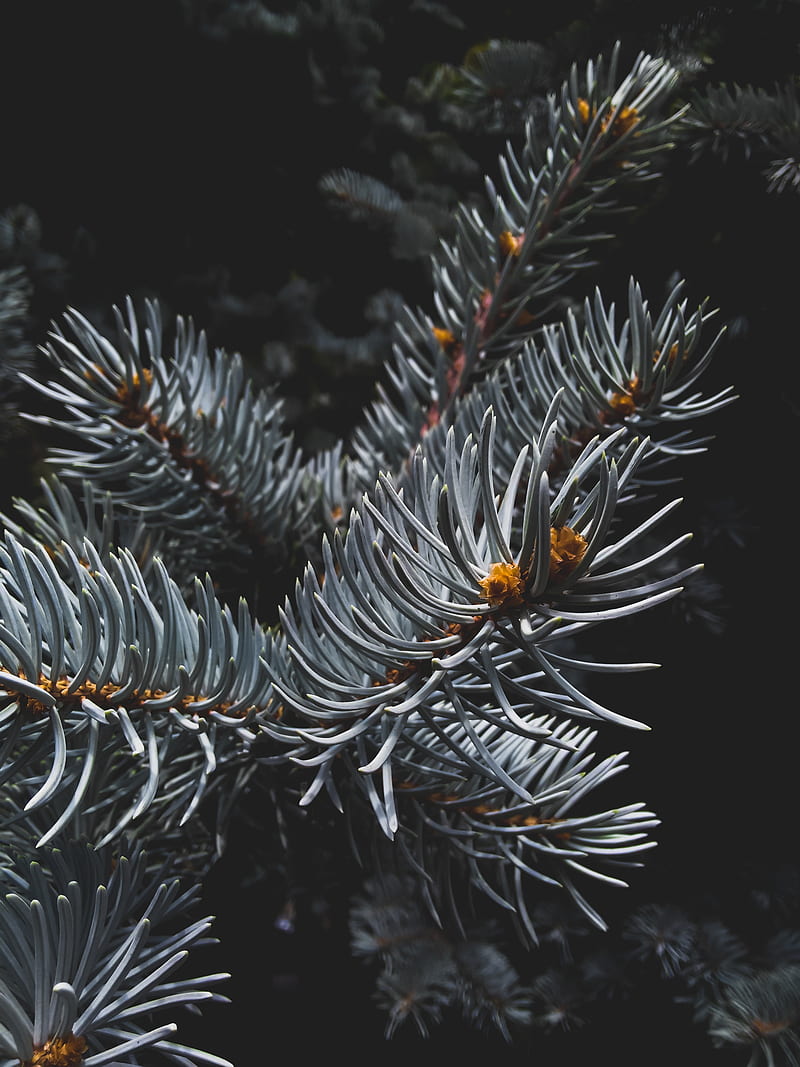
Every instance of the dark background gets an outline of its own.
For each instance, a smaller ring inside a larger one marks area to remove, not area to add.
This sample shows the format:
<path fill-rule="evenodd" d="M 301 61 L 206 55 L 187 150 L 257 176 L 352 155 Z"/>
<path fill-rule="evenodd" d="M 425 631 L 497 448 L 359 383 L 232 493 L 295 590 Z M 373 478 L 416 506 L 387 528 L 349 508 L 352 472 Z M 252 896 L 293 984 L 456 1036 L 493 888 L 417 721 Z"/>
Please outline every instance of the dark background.
<path fill-rule="evenodd" d="M 38 215 L 42 236 L 28 263 L 34 284 L 31 332 L 35 344 L 68 303 L 100 317 L 126 296 L 158 296 L 172 313 L 192 315 L 214 344 L 244 353 L 257 376 L 266 374 L 265 345 L 294 339 L 281 290 L 298 279 L 314 288 L 316 321 L 335 338 L 361 337 L 371 329 L 364 308 L 378 289 L 396 289 L 410 304 L 425 303 L 427 278 L 423 258 L 397 260 L 384 235 L 336 216 L 319 192 L 319 178 L 335 167 L 348 167 L 388 179 L 387 159 L 403 133 L 381 120 L 382 108 L 403 102 L 407 81 L 435 63 L 460 63 L 471 46 L 489 37 L 552 43 L 582 62 L 622 38 L 628 56 L 655 47 L 667 27 L 703 13 L 714 53 L 702 81 L 772 86 L 798 71 L 798 6 L 790 2 L 700 7 L 634 3 L 524 4 L 449 4 L 461 27 L 416 5 L 364 4 L 387 33 L 349 55 L 335 33 L 302 39 L 219 28 L 225 5 L 164 3 L 4 3 L 0 16 L 3 116 L 0 213 L 24 203 Z M 740 400 L 713 419 L 714 444 L 685 467 L 683 518 L 718 592 L 719 633 L 666 608 L 613 634 L 612 643 L 664 664 L 659 673 L 624 679 L 613 706 L 653 724 L 652 734 L 631 740 L 632 766 L 623 778 L 624 801 L 641 798 L 663 819 L 656 848 L 624 897 L 607 902 L 612 923 L 637 901 L 670 900 L 701 910 L 724 902 L 741 931 L 758 922 L 758 896 L 784 866 L 797 868 L 794 652 L 796 642 L 797 238 L 799 195 L 768 193 L 758 161 L 736 153 L 725 162 L 710 152 L 694 163 L 677 153 L 633 224 L 624 224 L 602 263 L 602 291 L 623 300 L 629 273 L 658 301 L 675 271 L 686 278 L 690 303 L 708 298 L 731 327 L 705 387 L 733 385 Z M 205 895 L 221 942 L 213 967 L 232 970 L 231 1005 L 210 1009 L 180 1035 L 241 1064 L 332 1055 L 391 1064 L 448 1057 L 505 1064 L 575 1062 L 744 1064 L 747 1057 L 714 1050 L 664 983 L 613 1006 L 581 1030 L 528 1037 L 516 1048 L 448 1022 L 423 1043 L 410 1030 L 386 1043 L 383 1016 L 371 1005 L 372 974 L 348 955 L 344 897 L 300 915 L 294 934 L 274 929 L 282 889 L 248 881 L 247 843 L 233 836 L 230 852 L 212 873 Z M 322 444 L 351 429 L 381 367 L 356 367 L 305 346 L 282 384 L 300 440 Z M 2 503 L 33 493 L 45 445 L 31 430 L 17 428 L 4 458 Z M 379 70 L 383 107 L 366 109 L 346 63 Z M 498 146 L 466 132 L 470 150 L 491 173 Z M 463 180 L 471 193 L 480 187 L 479 177 Z"/>

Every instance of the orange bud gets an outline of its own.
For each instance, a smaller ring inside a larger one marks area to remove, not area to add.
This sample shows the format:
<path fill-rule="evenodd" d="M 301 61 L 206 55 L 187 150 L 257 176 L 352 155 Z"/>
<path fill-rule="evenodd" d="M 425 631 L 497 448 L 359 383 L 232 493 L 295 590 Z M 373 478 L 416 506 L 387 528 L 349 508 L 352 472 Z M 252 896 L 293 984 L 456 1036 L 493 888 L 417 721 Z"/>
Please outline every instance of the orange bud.
<path fill-rule="evenodd" d="M 482 590 L 481 597 L 494 607 L 521 604 L 524 585 L 519 566 L 515 563 L 499 562 L 491 565 L 487 576 L 479 581 Z"/>
<path fill-rule="evenodd" d="M 518 256 L 525 238 L 524 233 L 517 235 L 512 234 L 510 230 L 505 230 L 498 236 L 498 243 L 502 252 L 506 255 L 514 256 Z"/>
<path fill-rule="evenodd" d="M 572 572 L 583 557 L 587 547 L 587 541 L 583 536 L 568 526 L 561 527 L 551 527 L 550 568 L 550 579 L 562 579 Z"/>

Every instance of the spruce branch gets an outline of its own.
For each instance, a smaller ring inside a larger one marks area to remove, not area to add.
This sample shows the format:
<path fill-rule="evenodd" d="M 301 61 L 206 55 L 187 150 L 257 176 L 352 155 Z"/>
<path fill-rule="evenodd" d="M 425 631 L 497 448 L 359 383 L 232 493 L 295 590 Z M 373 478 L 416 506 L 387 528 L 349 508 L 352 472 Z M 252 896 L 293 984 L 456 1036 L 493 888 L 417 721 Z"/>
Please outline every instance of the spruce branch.
<path fill-rule="evenodd" d="M 662 533 L 681 501 L 656 499 L 665 465 L 706 448 L 694 425 L 734 400 L 730 388 L 709 394 L 699 386 L 723 334 L 707 339 L 707 302 L 690 310 L 680 282 L 655 313 L 631 277 L 624 322 L 599 292 L 554 319 L 604 234 L 597 227 L 626 209 L 628 192 L 653 179 L 685 112 L 669 110 L 680 73 L 668 62 L 642 53 L 621 77 L 617 49 L 569 75 L 501 156 L 483 210 L 464 202 L 433 259 L 431 308 L 403 307 L 386 376 L 350 440 L 305 460 L 285 431 L 280 400 L 253 387 L 241 357 L 210 349 L 190 320 L 178 319 L 170 353 L 158 303 L 113 309 L 113 337 L 70 308 L 42 350 L 54 370 L 48 383 L 21 374 L 58 412 L 28 419 L 77 443 L 49 453 L 61 474 L 41 482 L 41 503 L 16 500 L 0 548 L 0 879 L 0 1067 L 101 1067 L 161 1054 L 182 1067 L 231 1067 L 225 1059 L 176 1043 L 163 1009 L 223 999 L 205 989 L 227 976 L 175 979 L 188 947 L 204 942 L 211 919 L 185 920 L 196 897 L 166 871 L 175 862 L 195 881 L 206 874 L 242 795 L 262 769 L 281 847 L 289 802 L 303 815 L 326 792 L 370 880 L 351 916 L 352 949 L 383 964 L 376 997 L 388 1013 L 387 1036 L 408 1019 L 423 1036 L 455 1005 L 469 1024 L 510 1036 L 519 1027 L 574 1018 L 571 986 L 561 972 L 545 972 L 528 987 L 499 946 L 507 929 L 523 953 L 567 937 L 553 900 L 604 932 L 606 923 L 585 887 L 624 887 L 660 820 L 640 802 L 607 806 L 605 789 L 626 768 L 627 751 L 599 752 L 604 730 L 650 728 L 592 696 L 591 679 L 650 670 L 655 662 L 605 662 L 584 642 L 589 633 L 671 603 L 702 568 L 682 560 L 692 536 Z M 768 1062 L 797 1052 L 796 939 L 788 935 L 772 944 L 762 973 L 740 969 L 738 948 L 718 930 L 707 930 L 705 958 L 695 959 L 695 927 L 653 908 L 627 926 L 633 959 L 656 957 L 664 974 L 688 978 L 700 1020 L 720 1043 L 751 1045 Z M 228 607 L 210 575 L 218 561 L 286 563 L 308 544 L 310 559 L 268 629 L 242 598 Z M 506 44 L 475 55 L 465 94 L 536 81 L 537 48 Z M 322 186 L 367 218 L 402 218 L 408 206 L 393 190 L 353 171 L 337 171 Z M 216 827 L 197 816 L 216 795 Z M 326 25 L 344 8 L 323 3 Z"/>
<path fill-rule="evenodd" d="M 14 514 L 0 516 L 3 527 L 23 546 L 34 551 L 42 546 L 66 578 L 70 572 L 69 564 L 64 560 L 62 543 L 66 543 L 78 558 L 82 555 L 84 542 L 89 541 L 95 548 L 101 561 L 108 563 L 111 554 L 123 547 L 133 556 L 144 579 L 149 580 L 155 555 L 164 560 L 169 550 L 170 538 L 167 528 L 154 529 L 148 525 L 143 514 L 115 506 L 112 493 L 99 491 L 90 480 L 84 480 L 74 487 L 54 473 L 39 479 L 40 498 L 35 502 L 20 498 L 13 499 Z M 185 564 L 188 552 L 184 542 L 181 563 Z M 178 569 L 177 557 L 170 570 L 173 575 Z M 201 567 L 191 570 L 192 579 Z"/>
<path fill-rule="evenodd" d="M 575 67 L 559 92 L 550 95 L 544 135 L 533 121 L 528 124 L 521 156 L 509 144 L 499 163 L 503 192 L 487 179 L 488 211 L 465 205 L 457 212 L 455 240 L 442 243 L 433 260 L 433 319 L 425 311 L 407 308 L 397 333 L 387 380 L 352 438 L 352 451 L 361 467 L 374 478 L 379 469 L 397 469 L 421 440 L 443 417 L 449 424 L 452 407 L 496 361 L 515 352 L 544 326 L 555 302 L 575 273 L 591 264 L 585 246 L 603 237 L 589 225 L 622 206 L 622 188 L 655 177 L 657 157 L 672 145 L 667 138 L 683 111 L 663 117 L 661 112 L 677 84 L 679 74 L 664 61 L 641 53 L 627 76 L 619 77 L 617 49 L 607 64 L 601 57 L 580 74 Z M 361 487 L 370 489 L 371 477 Z"/>
<path fill-rule="evenodd" d="M 453 105 L 464 108 L 463 123 L 480 118 L 487 128 L 500 131 L 508 128 L 509 122 L 522 122 L 531 109 L 533 102 L 543 101 L 553 81 L 554 56 L 543 46 L 534 41 L 502 40 L 495 39 L 471 48 L 460 67 L 450 72 L 450 82 L 446 98 L 452 109 Z M 438 72 L 440 80 L 448 72 Z"/>
<path fill-rule="evenodd" d="M 750 1053 L 747 1067 L 775 1067 L 779 1064 L 795 1064 L 800 1056 L 800 965 L 790 964 L 738 977 L 722 988 L 717 999 L 706 1012 L 706 1025 L 714 1046 L 718 1048 L 742 1048 Z"/>
<path fill-rule="evenodd" d="M 456 954 L 461 980 L 462 1012 L 471 1024 L 482 1030 L 490 1026 L 498 1030 L 507 1042 L 511 1043 L 514 1030 L 529 1025 L 532 1019 L 532 1002 L 531 991 L 520 983 L 518 974 L 496 946 L 486 942 L 468 941 L 457 945 Z"/>
<path fill-rule="evenodd" d="M 398 793 L 401 816 L 400 847 L 412 858 L 422 892 L 439 921 L 454 924 L 463 936 L 474 917 L 472 896 L 482 896 L 513 917 L 517 939 L 530 947 L 538 946 L 543 933 L 536 919 L 537 893 L 561 889 L 596 928 L 605 929 L 606 923 L 575 883 L 575 876 L 593 878 L 608 885 L 626 886 L 616 871 L 639 866 L 638 854 L 656 845 L 647 835 L 660 821 L 639 802 L 601 811 L 586 806 L 592 792 L 626 769 L 624 752 L 597 761 L 591 749 L 598 731 L 550 719 L 554 737 L 566 746 L 558 749 L 551 742 L 519 737 L 478 722 L 473 729 L 513 781 L 527 790 L 530 801 L 476 770 L 469 778 L 456 775 L 431 783 L 430 772 L 437 773 L 442 745 L 433 732 L 421 725 L 406 750 L 413 754 L 404 768 Z"/>
<path fill-rule="evenodd" d="M 25 381 L 66 410 L 68 417 L 27 415 L 30 421 L 77 436 L 78 449 L 53 448 L 49 460 L 58 465 L 60 476 L 73 482 L 91 481 L 97 489 L 112 492 L 114 503 L 144 515 L 150 527 L 165 528 L 188 543 L 193 556 L 204 550 L 208 567 L 222 548 L 230 557 L 238 546 L 244 559 L 255 551 L 286 553 L 285 541 L 299 517 L 300 455 L 282 429 L 280 402 L 267 393 L 254 391 L 240 356 L 218 349 L 210 354 L 205 334 L 197 333 L 191 320 L 177 319 L 172 352 L 168 354 L 160 309 L 154 300 L 146 303 L 144 324 L 140 326 L 130 297 L 123 312 L 115 306 L 116 339 L 108 338 L 75 309 L 65 313 L 65 332 L 55 326 L 44 349 L 58 377 L 47 384 L 25 377 Z"/>
<path fill-rule="evenodd" d="M 109 824 L 100 839 L 109 841 L 156 803 L 161 826 L 188 819 L 199 803 L 217 766 L 245 750 L 255 737 L 254 716 L 270 706 L 270 684 L 260 659 L 266 647 L 265 632 L 241 600 L 236 616 L 216 599 L 210 580 L 195 582 L 195 609 L 190 609 L 159 559 L 154 560 L 152 596 L 132 555 L 124 549 L 103 562 L 91 542 L 85 541 L 81 560 L 64 541 L 61 556 L 70 573 L 65 578 L 42 547 L 26 548 L 7 532 L 0 553 L 0 679 L 2 774 L 5 782 L 21 781 L 28 790 L 25 811 L 55 804 L 56 812 L 44 840 L 52 838 L 73 820 L 85 818 L 87 809 L 95 813 L 95 826 Z"/>
<path fill-rule="evenodd" d="M 635 437 L 647 437 L 649 450 L 629 479 L 629 492 L 653 479 L 671 459 L 704 451 L 709 439 L 693 433 L 688 424 L 718 411 L 735 399 L 730 386 L 710 395 L 695 391 L 724 335 L 724 326 L 704 345 L 704 325 L 717 313 L 704 302 L 689 315 L 683 280 L 678 282 L 655 315 L 636 280 L 628 280 L 628 316 L 618 325 L 615 303 L 607 304 L 598 289 L 578 313 L 569 309 L 563 321 L 545 325 L 537 341 L 528 341 L 518 352 L 504 360 L 453 407 L 452 427 L 457 443 L 462 444 L 468 434 L 477 434 L 488 406 L 495 411 L 500 429 L 496 436 L 495 464 L 502 477 L 509 477 L 520 448 L 540 434 L 549 417 L 554 397 L 559 396 L 559 433 L 547 474 L 553 485 L 560 485 L 583 450 L 594 440 L 601 440 L 608 456 L 619 457 Z M 448 427 L 442 422 L 424 436 L 421 447 L 432 468 L 444 474 Z"/>
<path fill-rule="evenodd" d="M 694 162 L 709 150 L 726 163 L 737 150 L 743 158 L 761 161 L 769 192 L 800 189 L 800 100 L 795 78 L 768 90 L 761 87 L 722 84 L 709 86 L 702 91 L 692 92 L 690 109 L 682 118 L 679 130 L 680 139 L 686 142 Z"/>
<path fill-rule="evenodd" d="M 391 1037 L 400 1026 L 412 1021 L 421 1035 L 428 1036 L 430 1025 L 440 1021 L 445 1012 L 457 1011 L 472 1025 L 480 1029 L 496 1028 L 510 1042 L 512 1031 L 530 1023 L 530 993 L 504 955 L 476 931 L 463 936 L 452 936 L 431 922 L 413 879 L 387 872 L 366 879 L 363 890 L 353 901 L 348 918 L 354 954 L 380 959 L 383 968 L 376 981 L 376 1001 L 387 1013 L 386 1037 Z"/>
<path fill-rule="evenodd" d="M 393 189 L 377 179 L 345 167 L 324 174 L 318 184 L 320 191 L 328 197 L 352 218 L 359 221 L 375 221 L 379 224 L 383 225 L 403 210 L 404 204 L 402 197 Z"/>
<path fill-rule="evenodd" d="M 110 849 L 92 850 L 84 844 L 70 844 L 58 850 L 40 849 L 34 861 L 21 859 L 0 875 L 5 891 L 0 902 L 0 1061 L 4 1067 L 100 1067 L 104 1064 L 140 1064 L 149 1049 L 184 1067 L 233 1067 L 225 1058 L 174 1042 L 175 1022 L 158 1023 L 165 1010 L 228 999 L 207 989 L 230 976 L 222 973 L 195 977 L 172 977 L 183 965 L 191 949 L 209 943 L 210 917 L 185 922 L 197 903 L 198 884 L 183 889 L 178 879 L 148 869 L 146 854 L 138 847 L 117 856 Z"/>
<path fill-rule="evenodd" d="M 502 483 L 494 471 L 495 414 L 488 410 L 477 438 L 468 437 L 460 451 L 449 434 L 444 479 L 431 472 L 419 449 L 406 487 L 400 491 L 386 475 L 352 516 L 347 536 L 323 540 L 323 578 L 309 567 L 281 612 L 280 627 L 286 642 L 281 664 L 264 659 L 274 687 L 290 715 L 262 726 L 277 742 L 294 745 L 289 755 L 297 764 L 317 769 L 302 802 L 307 805 L 323 787 L 341 807 L 332 767 L 348 767 L 364 785 L 384 832 L 391 838 L 399 827 L 392 771 L 394 756 L 412 726 L 421 721 L 437 732 L 464 773 L 479 764 L 486 775 L 530 803 L 530 790 L 512 779 L 486 744 L 476 742 L 475 723 L 483 722 L 546 741 L 553 732 L 541 719 L 542 711 L 647 728 L 599 704 L 569 679 L 575 671 L 631 671 L 653 664 L 600 664 L 559 653 L 558 640 L 605 621 L 643 611 L 675 596 L 694 566 L 650 581 L 646 574 L 653 558 L 628 559 L 627 552 L 678 503 L 674 501 L 616 540 L 610 537 L 620 489 L 647 451 L 647 442 L 632 442 L 617 462 L 609 459 L 600 441 L 585 449 L 558 491 L 551 494 L 547 472 L 557 437 L 557 400 L 540 438 L 521 450 L 508 480 Z M 684 536 L 658 553 L 665 561 L 686 541 Z M 466 737 L 479 748 L 475 756 L 464 743 Z"/>

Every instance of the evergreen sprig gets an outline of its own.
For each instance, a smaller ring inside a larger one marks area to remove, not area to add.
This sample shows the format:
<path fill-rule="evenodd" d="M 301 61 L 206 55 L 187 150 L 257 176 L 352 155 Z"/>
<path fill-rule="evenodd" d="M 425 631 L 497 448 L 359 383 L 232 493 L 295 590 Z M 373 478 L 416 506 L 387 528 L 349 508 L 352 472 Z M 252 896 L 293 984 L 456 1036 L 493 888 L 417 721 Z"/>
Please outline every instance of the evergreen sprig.
<path fill-rule="evenodd" d="M 3 781 L 27 788 L 26 811 L 53 804 L 59 809 L 41 843 L 92 810 L 94 827 L 107 824 L 105 832 L 89 835 L 99 844 L 115 838 L 130 821 L 139 819 L 157 799 L 161 826 L 188 818 L 201 799 L 217 764 L 244 750 L 255 735 L 250 727 L 256 711 L 268 707 L 270 684 L 261 659 L 265 643 L 262 627 L 250 617 L 245 601 L 240 602 L 238 616 L 220 605 L 209 580 L 195 582 L 196 609 L 191 609 L 159 559 L 153 560 L 153 596 L 132 555 L 125 549 L 104 563 L 92 543 L 84 541 L 82 559 L 63 541 L 61 555 L 69 576 L 62 576 L 43 547 L 26 548 L 7 532 L 0 550 L 0 690 Z"/>
<path fill-rule="evenodd" d="M 631 671 L 653 665 L 597 663 L 559 652 L 557 640 L 593 625 L 648 609 L 679 593 L 680 582 L 698 569 L 694 566 L 649 581 L 647 568 L 673 554 L 687 539 L 679 538 L 648 557 L 630 559 L 626 552 L 675 507 L 675 500 L 617 539 L 610 539 L 618 498 L 648 447 L 634 439 L 617 461 L 609 460 L 599 440 L 586 447 L 557 492 L 551 493 L 547 474 L 557 438 L 557 399 L 539 439 L 520 451 L 507 482 L 496 481 L 492 457 L 497 418 L 489 408 L 477 439 L 468 436 L 460 451 L 450 433 L 443 479 L 430 471 L 419 449 L 405 490 L 399 491 L 388 476 L 381 476 L 375 491 L 351 517 L 347 536 L 323 540 L 323 579 L 309 567 L 281 613 L 280 624 L 287 641 L 282 671 L 267 663 L 276 692 L 301 722 L 294 724 L 289 715 L 264 728 L 281 742 L 293 744 L 292 759 L 317 771 L 302 802 L 308 804 L 323 786 L 341 807 L 333 767 L 352 765 L 340 758 L 349 751 L 384 832 L 391 837 L 398 828 L 393 771 L 394 753 L 420 721 L 434 731 L 449 749 L 450 770 L 476 768 L 530 803 L 530 791 L 509 775 L 474 729 L 479 721 L 527 736 L 547 739 L 551 732 L 541 719 L 542 711 L 642 727 L 592 699 L 569 679 L 573 671 Z"/>
<path fill-rule="evenodd" d="M 156 1021 L 166 1010 L 227 999 L 207 989 L 230 976 L 222 973 L 198 977 L 174 976 L 192 949 L 209 943 L 209 916 L 183 924 L 186 910 L 196 905 L 199 884 L 184 888 L 178 879 L 148 869 L 145 853 L 137 846 L 118 855 L 109 848 L 97 850 L 78 843 L 58 850 L 39 849 L 35 860 L 21 859 L 0 874 L 4 892 L 0 904 L 0 935 L 4 949 L 0 962 L 0 1063 L 7 1067 L 47 1064 L 73 1065 L 138 1064 L 140 1050 L 150 1049 L 182 1067 L 233 1067 L 228 1059 L 175 1042 L 176 1023 Z"/>
<path fill-rule="evenodd" d="M 710 150 L 726 162 L 738 153 L 746 159 L 761 161 L 770 193 L 800 189 L 800 105 L 795 78 L 768 89 L 749 85 L 725 84 L 711 85 L 691 95 L 691 109 L 682 117 L 681 134 L 687 141 L 695 159 Z"/>
<path fill-rule="evenodd" d="M 389 1014 L 388 1034 L 409 1018 L 423 1035 L 456 1002 L 471 1026 L 492 1026 L 505 1036 L 544 1017 L 553 1021 L 562 985 L 549 971 L 528 987 L 498 945 L 508 929 L 524 952 L 541 947 L 549 932 L 543 889 L 601 930 L 605 922 L 581 883 L 621 886 L 660 820 L 640 802 L 609 806 L 592 795 L 626 768 L 627 753 L 595 754 L 605 730 L 649 728 L 592 696 L 591 679 L 651 669 L 656 663 L 605 661 L 586 638 L 609 621 L 632 618 L 671 601 L 702 567 L 682 558 L 692 536 L 669 529 L 680 498 L 661 499 L 663 465 L 705 449 L 693 423 L 732 402 L 732 390 L 699 391 L 722 332 L 706 343 L 707 304 L 690 311 L 679 283 L 655 314 L 632 278 L 624 323 L 600 293 L 555 314 L 629 191 L 654 178 L 683 110 L 671 111 L 679 73 L 665 60 L 641 53 L 622 76 L 617 48 L 571 74 L 527 123 L 522 145 L 503 152 L 483 210 L 463 204 L 433 259 L 430 308 L 403 307 L 383 382 L 350 439 L 307 459 L 294 444 L 276 394 L 254 388 L 242 357 L 210 348 L 190 319 L 178 318 L 170 351 L 158 302 L 113 308 L 115 331 L 106 332 L 71 308 L 42 349 L 54 379 L 20 375 L 50 406 L 31 422 L 77 443 L 49 452 L 59 474 L 41 482 L 40 504 L 17 501 L 0 546 L 0 839 L 8 892 L 0 909 L 0 1047 L 9 1067 L 72 1067 L 139 1062 L 138 1050 L 153 1049 L 185 1067 L 228 1062 L 172 1041 L 174 1026 L 149 1019 L 169 1006 L 219 999 L 202 988 L 224 976 L 166 980 L 208 929 L 208 918 L 181 925 L 195 901 L 162 867 L 180 854 L 188 872 L 206 873 L 216 791 L 218 849 L 245 783 L 260 770 L 306 813 L 321 792 L 338 808 L 373 895 L 351 918 L 354 951 L 384 959 L 377 995 Z M 268 627 L 241 596 L 232 607 L 214 583 L 225 565 L 290 567 L 308 544 L 310 558 Z M 727 986 L 707 1015 L 711 1033 L 738 1041 L 740 1005 L 765 993 L 750 976 Z M 355 171 L 339 170 L 325 187 L 379 215 L 400 211 L 400 199 Z M 479 94 L 506 72 L 515 85 L 536 48 L 489 51 L 473 63 L 470 89 Z M 690 958 L 686 926 L 678 922 L 668 961 L 676 973 Z M 648 913 L 630 929 L 649 946 L 665 915 Z M 778 970 L 766 993 L 783 1006 L 787 986 Z M 159 862 L 146 859 L 140 843 L 153 843 Z M 776 962 L 795 967 L 789 944 Z"/>
<path fill-rule="evenodd" d="M 127 300 L 124 313 L 115 307 L 116 338 L 111 340 L 74 308 L 66 313 L 64 328 L 55 327 L 44 350 L 58 377 L 49 384 L 26 378 L 30 385 L 60 406 L 70 417 L 48 415 L 30 416 L 35 422 L 76 436 L 76 449 L 53 448 L 50 459 L 59 466 L 60 477 L 81 483 L 84 479 L 112 493 L 115 503 L 145 516 L 150 527 L 163 528 L 189 545 L 195 560 L 202 545 L 209 566 L 223 547 L 229 555 L 239 546 L 246 559 L 253 551 L 282 553 L 293 524 L 299 521 L 301 458 L 289 435 L 283 431 L 280 402 L 265 392 L 255 390 L 239 355 L 209 350 L 205 333 L 196 331 L 191 320 L 177 319 L 172 353 L 165 351 L 165 331 L 158 303 L 147 301 L 144 325 L 140 325 L 132 300 Z"/>
<path fill-rule="evenodd" d="M 581 72 L 574 66 L 560 93 L 549 94 L 547 122 L 528 122 L 521 155 L 509 144 L 499 160 L 502 192 L 487 178 L 487 207 L 482 213 L 472 206 L 457 213 L 455 240 L 442 243 L 432 261 L 435 320 L 421 310 L 408 308 L 398 330 L 387 382 L 353 436 L 352 453 L 365 491 L 380 469 L 394 469 L 407 458 L 423 435 L 444 418 L 448 419 L 454 403 L 472 387 L 476 375 L 514 352 L 546 323 L 565 287 L 578 271 L 592 265 L 586 247 L 603 237 L 586 223 L 620 210 L 622 187 L 657 177 L 657 160 L 671 145 L 666 135 L 683 113 L 679 110 L 663 117 L 662 112 L 677 84 L 679 74 L 664 61 L 641 53 L 626 76 L 619 76 L 617 49 L 607 64 L 601 57 Z"/>

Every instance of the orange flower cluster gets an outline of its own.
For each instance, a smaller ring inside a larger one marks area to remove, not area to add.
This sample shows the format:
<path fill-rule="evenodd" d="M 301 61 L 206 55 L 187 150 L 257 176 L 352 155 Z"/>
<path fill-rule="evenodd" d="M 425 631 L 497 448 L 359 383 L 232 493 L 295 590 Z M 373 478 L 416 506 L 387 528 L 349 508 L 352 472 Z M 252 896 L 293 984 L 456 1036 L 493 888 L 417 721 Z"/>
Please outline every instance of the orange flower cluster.
<path fill-rule="evenodd" d="M 583 536 L 568 526 L 561 527 L 551 527 L 550 568 L 550 580 L 561 580 L 570 574 L 575 568 L 583 557 L 587 547 L 587 541 Z"/>
<path fill-rule="evenodd" d="M 517 606 L 522 603 L 525 589 L 525 577 L 522 573 L 518 564 L 504 561 L 492 564 L 486 576 L 478 582 L 482 589 L 481 597 L 494 607 L 508 607 Z M 551 580 L 561 581 L 573 571 L 585 554 L 588 542 L 581 534 L 566 525 L 561 527 L 550 527 L 550 559 L 549 574 Z"/>
<path fill-rule="evenodd" d="M 636 108 L 624 107 L 613 111 L 604 118 L 601 124 L 602 133 L 609 130 L 614 138 L 620 137 L 640 121 L 640 116 Z M 586 99 L 579 98 L 576 105 L 580 120 L 587 125 L 596 113 L 596 108 L 592 108 Z"/>
<path fill-rule="evenodd" d="M 456 338 L 452 332 L 448 329 L 437 327 L 433 327 L 433 332 L 442 349 L 448 354 L 452 354 L 458 343 Z"/>
<path fill-rule="evenodd" d="M 482 589 L 481 597 L 494 607 L 519 605 L 522 601 L 522 596 L 524 589 L 524 581 L 517 563 L 500 562 L 492 564 L 486 577 L 478 581 Z"/>
<path fill-rule="evenodd" d="M 577 101 L 577 110 L 582 122 L 586 125 L 589 122 L 596 110 L 591 108 L 587 100 L 583 98 L 579 98 Z"/>
<path fill-rule="evenodd" d="M 612 394 L 608 401 L 609 406 L 614 414 L 620 418 L 624 418 L 631 415 L 635 412 L 637 405 L 633 389 L 631 393 L 625 392 L 616 392 Z"/>
<path fill-rule="evenodd" d="M 510 230 L 503 230 L 498 237 L 498 243 L 501 251 L 504 255 L 518 257 L 526 235 L 523 233 L 516 235 L 512 234 Z"/>
<path fill-rule="evenodd" d="M 87 1049 L 87 1042 L 85 1038 L 71 1034 L 64 1038 L 60 1037 L 52 1038 L 34 1050 L 33 1056 L 20 1067 L 78 1067 L 82 1063 L 84 1054 Z"/>
<path fill-rule="evenodd" d="M 607 117 L 603 122 L 601 127 L 603 131 L 611 127 L 612 136 L 617 137 L 621 136 L 639 122 L 639 116 L 637 110 L 634 108 L 621 108 L 611 122 L 611 116 Z"/>

